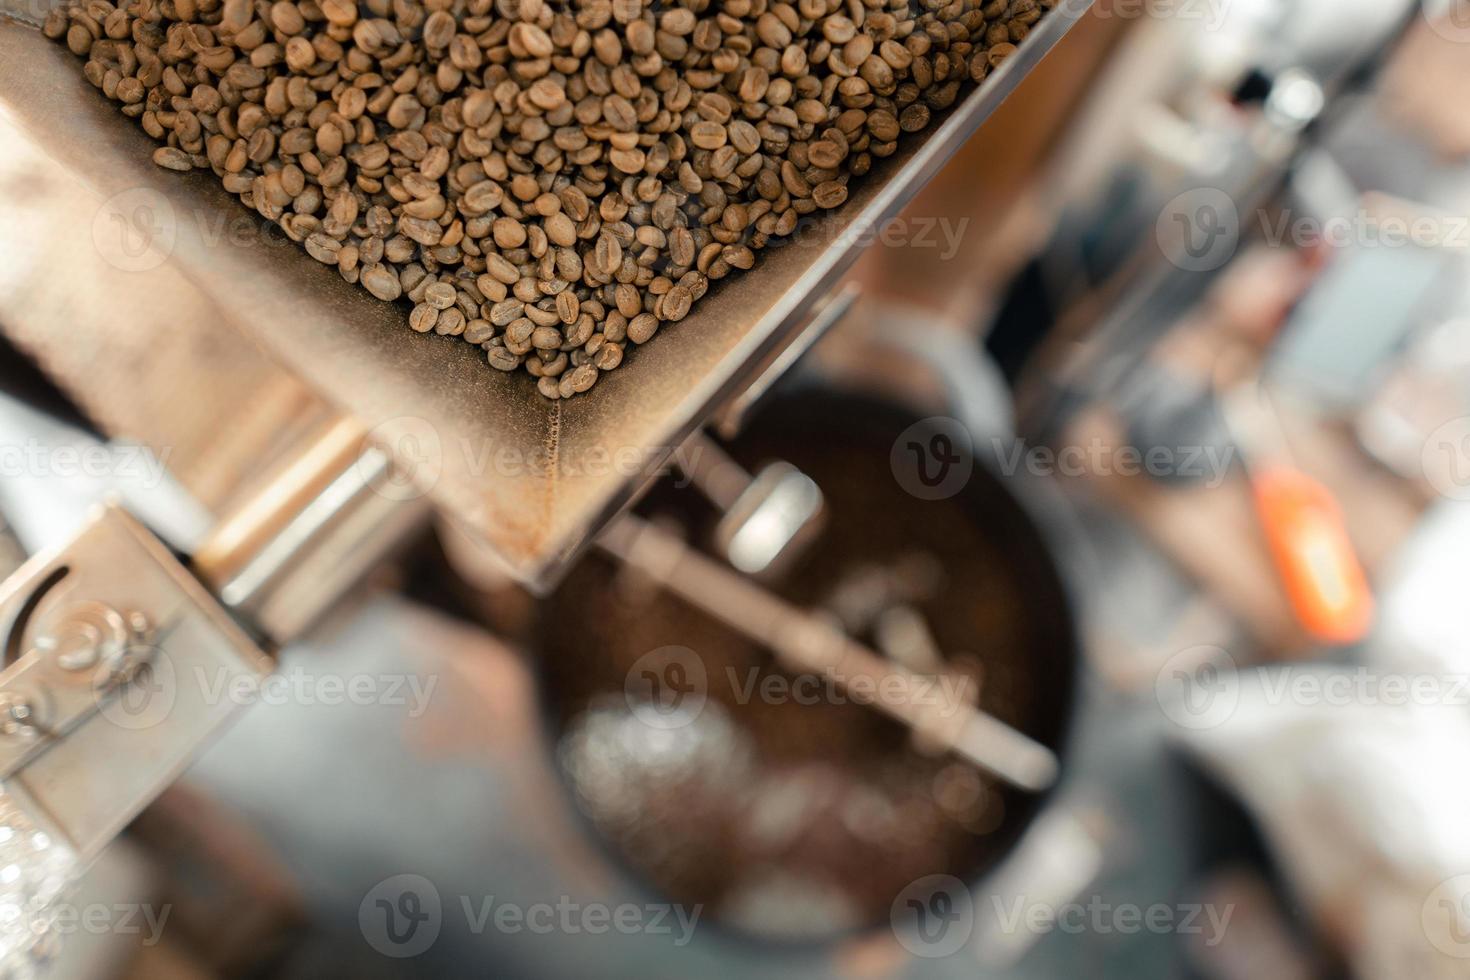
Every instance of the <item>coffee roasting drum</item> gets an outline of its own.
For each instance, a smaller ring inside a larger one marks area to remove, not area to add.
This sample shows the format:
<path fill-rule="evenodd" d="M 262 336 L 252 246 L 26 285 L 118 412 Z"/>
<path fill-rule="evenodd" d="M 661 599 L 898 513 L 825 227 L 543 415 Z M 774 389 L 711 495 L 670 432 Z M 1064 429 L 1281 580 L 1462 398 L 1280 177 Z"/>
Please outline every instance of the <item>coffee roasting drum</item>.
<path fill-rule="evenodd" d="M 84 79 L 78 59 L 36 29 L 53 5 L 39 0 L 3 0 L 0 9 L 14 19 L 0 23 L 0 138 L 43 153 L 56 170 L 13 197 L 50 221 L 0 224 L 0 244 L 11 256 L 61 251 L 96 260 L 98 225 L 146 221 L 165 260 L 128 262 L 129 288 L 124 296 L 77 281 L 74 289 L 38 290 L 14 275 L 0 281 L 0 323 L 26 348 L 38 337 L 64 334 L 68 343 L 83 344 L 118 316 L 189 317 L 201 292 L 222 312 L 222 318 L 330 402 L 346 412 L 427 489 L 438 508 L 487 545 L 510 574 L 533 585 L 549 585 L 597 529 L 629 502 L 686 436 L 773 374 L 844 309 L 852 294 L 836 287 L 870 236 L 860 233 L 893 216 L 936 172 L 1091 5 L 1069 0 L 1047 14 L 1009 59 L 924 131 L 901 138 L 896 152 L 850 183 L 846 203 L 814 218 L 793 243 L 767 246 L 753 270 L 717 281 L 681 322 L 668 325 L 584 396 L 548 402 L 523 373 L 490 370 L 479 346 L 410 330 L 407 307 L 379 301 L 277 234 L 233 235 L 220 233 L 247 210 L 209 172 L 175 173 L 154 164 L 155 142 Z M 38 226 L 50 241 L 35 241 Z M 126 392 L 113 378 L 109 391 Z"/>

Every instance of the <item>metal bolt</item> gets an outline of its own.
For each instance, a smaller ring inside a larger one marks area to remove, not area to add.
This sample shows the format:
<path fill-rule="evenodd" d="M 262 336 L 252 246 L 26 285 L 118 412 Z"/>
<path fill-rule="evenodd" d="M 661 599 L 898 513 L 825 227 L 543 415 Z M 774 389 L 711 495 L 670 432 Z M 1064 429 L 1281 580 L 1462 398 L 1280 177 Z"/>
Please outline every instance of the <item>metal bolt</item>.
<path fill-rule="evenodd" d="M 0 694 L 0 734 L 12 736 L 19 735 L 29 736 L 35 734 L 37 730 L 34 707 L 31 701 L 23 695 L 11 693 Z"/>
<path fill-rule="evenodd" d="M 37 642 L 37 648 L 52 652 L 57 665 L 70 673 L 91 670 L 100 663 L 125 657 L 130 646 L 145 641 L 152 627 L 146 615 L 134 610 L 125 614 L 102 602 L 89 601 L 72 604 L 62 610 Z"/>

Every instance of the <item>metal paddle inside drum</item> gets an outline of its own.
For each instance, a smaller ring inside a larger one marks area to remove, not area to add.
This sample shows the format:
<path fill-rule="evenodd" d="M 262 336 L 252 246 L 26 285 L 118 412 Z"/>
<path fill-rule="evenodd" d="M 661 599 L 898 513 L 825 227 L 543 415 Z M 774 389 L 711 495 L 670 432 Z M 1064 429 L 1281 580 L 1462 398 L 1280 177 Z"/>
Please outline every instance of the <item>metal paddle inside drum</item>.
<path fill-rule="evenodd" d="M 705 904 L 711 916 L 738 930 L 778 938 L 822 938 L 879 922 L 904 887 L 929 874 L 974 877 L 997 861 L 1029 819 L 1038 801 L 854 699 L 841 677 L 783 670 L 769 650 L 625 564 L 600 554 L 581 563 L 542 609 L 540 645 L 561 766 L 579 807 L 627 864 L 676 901 Z M 1035 526 L 1003 485 L 977 467 L 964 489 L 949 499 L 922 500 L 908 493 L 888 468 L 893 441 L 917 418 L 890 403 L 810 388 L 772 401 L 728 450 L 746 468 L 781 459 L 794 464 L 823 489 L 826 513 L 818 540 L 760 584 L 794 605 L 811 611 L 905 668 L 935 679 L 929 694 L 943 711 L 973 703 L 1055 751 L 1070 707 L 1074 653 L 1067 603 Z M 652 492 L 639 515 L 705 549 L 714 538 L 720 515 L 699 493 L 668 479 Z"/>

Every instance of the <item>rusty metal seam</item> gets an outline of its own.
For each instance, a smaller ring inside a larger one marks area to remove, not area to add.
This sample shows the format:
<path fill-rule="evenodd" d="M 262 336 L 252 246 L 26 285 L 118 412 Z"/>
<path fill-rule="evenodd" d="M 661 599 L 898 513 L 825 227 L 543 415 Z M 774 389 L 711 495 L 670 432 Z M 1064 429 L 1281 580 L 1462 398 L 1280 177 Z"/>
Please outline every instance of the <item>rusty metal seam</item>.
<path fill-rule="evenodd" d="M 562 401 L 558 399 L 552 406 L 547 434 L 546 451 L 548 469 L 546 491 L 544 501 L 545 526 L 549 528 L 555 509 L 557 485 L 560 468 L 559 454 L 560 450 L 560 432 L 562 413 Z"/>

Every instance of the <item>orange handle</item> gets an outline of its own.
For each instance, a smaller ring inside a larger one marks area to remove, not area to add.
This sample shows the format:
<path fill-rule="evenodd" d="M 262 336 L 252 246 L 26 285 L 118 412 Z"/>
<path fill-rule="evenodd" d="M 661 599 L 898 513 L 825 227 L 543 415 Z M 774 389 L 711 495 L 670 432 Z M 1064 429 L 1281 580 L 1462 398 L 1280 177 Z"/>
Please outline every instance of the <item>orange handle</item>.
<path fill-rule="evenodd" d="M 1305 629 L 1316 639 L 1336 644 L 1349 644 L 1361 640 L 1371 628 L 1375 610 L 1374 598 L 1355 550 L 1347 534 L 1340 507 L 1328 489 L 1304 473 L 1287 467 L 1269 466 L 1254 471 L 1252 479 L 1256 505 L 1275 562 L 1294 612 Z"/>

